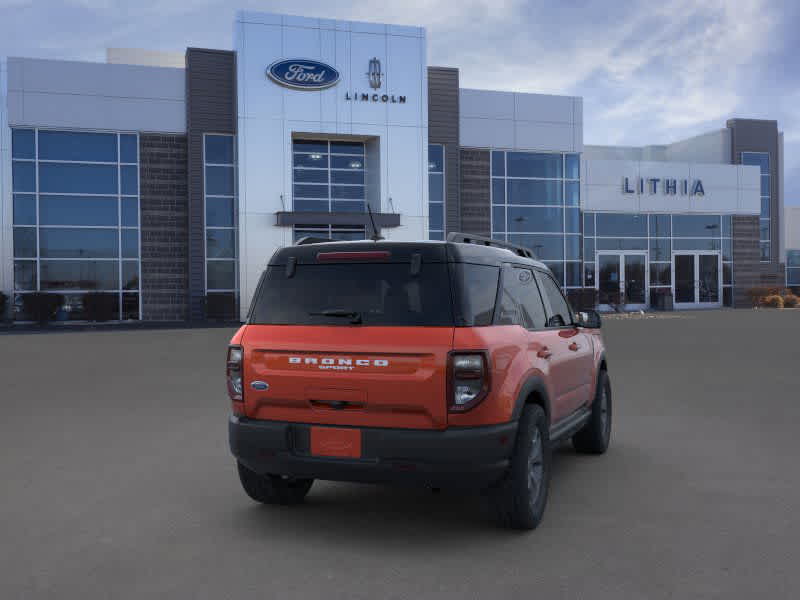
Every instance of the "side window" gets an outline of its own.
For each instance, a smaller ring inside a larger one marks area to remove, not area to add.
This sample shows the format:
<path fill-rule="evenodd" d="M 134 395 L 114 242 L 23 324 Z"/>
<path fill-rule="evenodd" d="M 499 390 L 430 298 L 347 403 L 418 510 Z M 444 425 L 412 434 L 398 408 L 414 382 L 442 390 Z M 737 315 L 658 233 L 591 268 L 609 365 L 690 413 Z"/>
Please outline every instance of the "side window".
<path fill-rule="evenodd" d="M 460 289 L 461 311 L 465 326 L 486 326 L 491 325 L 495 307 L 500 269 L 498 267 L 463 263 L 456 265 L 456 272 Z"/>
<path fill-rule="evenodd" d="M 550 306 L 549 327 L 559 327 L 569 325 L 574 321 L 569 306 L 560 289 L 551 276 L 545 273 L 539 272 L 537 275 L 543 294 L 548 300 Z"/>
<path fill-rule="evenodd" d="M 545 324 L 545 310 L 532 271 L 524 268 L 506 267 L 503 271 L 503 283 L 499 314 L 496 324 L 501 325 L 519 325 L 527 329 L 543 328 Z"/>

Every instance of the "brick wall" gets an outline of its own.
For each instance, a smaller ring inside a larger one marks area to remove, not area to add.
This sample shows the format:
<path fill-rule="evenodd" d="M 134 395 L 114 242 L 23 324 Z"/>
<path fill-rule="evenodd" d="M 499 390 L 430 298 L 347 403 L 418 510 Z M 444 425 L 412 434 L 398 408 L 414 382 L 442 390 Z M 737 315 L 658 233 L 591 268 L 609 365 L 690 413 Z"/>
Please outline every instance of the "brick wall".
<path fill-rule="evenodd" d="M 461 183 L 460 187 L 461 203 L 461 226 L 463 232 L 489 237 L 491 233 L 490 164 L 490 152 L 486 150 L 462 149 L 460 155 L 460 165 Z"/>
<path fill-rule="evenodd" d="M 761 286 L 760 275 L 761 269 L 759 261 L 760 256 L 759 243 L 759 218 L 755 216 L 733 216 L 732 224 L 733 228 L 732 234 L 733 254 L 733 276 L 734 280 L 733 295 L 734 307 L 740 308 L 752 306 L 747 291 L 751 288 Z"/>
<path fill-rule="evenodd" d="M 188 319 L 188 204 L 187 181 L 187 141 L 185 135 L 149 134 L 140 134 L 140 188 L 142 296 L 142 308 L 143 320 L 156 321 L 182 321 Z"/>
<path fill-rule="evenodd" d="M 429 142 L 433 144 L 443 144 L 445 152 L 445 225 L 446 233 L 462 230 L 459 185 L 460 181 L 459 148 L 459 70 L 454 68 L 428 67 L 428 108 Z"/>

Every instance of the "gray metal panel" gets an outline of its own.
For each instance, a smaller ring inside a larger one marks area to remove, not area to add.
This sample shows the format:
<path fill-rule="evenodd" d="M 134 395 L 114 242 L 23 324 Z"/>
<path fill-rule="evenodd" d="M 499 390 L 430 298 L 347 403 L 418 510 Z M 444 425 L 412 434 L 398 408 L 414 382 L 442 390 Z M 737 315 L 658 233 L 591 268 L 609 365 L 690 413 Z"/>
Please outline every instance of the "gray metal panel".
<path fill-rule="evenodd" d="M 281 226 L 308 225 L 351 225 L 368 226 L 367 232 L 371 234 L 371 221 L 368 213 L 308 211 L 276 212 L 276 225 Z M 399 214 L 391 213 L 372 213 L 377 229 L 399 227 L 401 223 Z"/>
<path fill-rule="evenodd" d="M 205 318 L 205 262 L 203 133 L 218 133 L 235 134 L 237 117 L 236 82 L 236 54 L 230 51 L 189 48 L 186 55 L 186 102 L 188 150 L 188 189 L 189 197 L 188 208 L 189 232 L 189 320 L 201 320 Z"/>
<path fill-rule="evenodd" d="M 459 72 L 457 68 L 435 67 L 428 67 L 428 111 L 429 143 L 445 145 L 445 221 L 446 233 L 461 230 L 460 173 L 459 130 Z"/>

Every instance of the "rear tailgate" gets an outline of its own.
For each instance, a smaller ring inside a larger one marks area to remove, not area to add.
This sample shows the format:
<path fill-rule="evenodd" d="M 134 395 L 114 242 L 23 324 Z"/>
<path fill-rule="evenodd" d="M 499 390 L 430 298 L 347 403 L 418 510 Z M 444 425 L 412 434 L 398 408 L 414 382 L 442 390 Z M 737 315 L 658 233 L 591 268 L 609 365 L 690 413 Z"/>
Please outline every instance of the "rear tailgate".
<path fill-rule="evenodd" d="M 447 423 L 446 378 L 448 354 L 452 347 L 454 329 L 450 327 L 410 327 L 249 325 L 244 333 L 244 396 L 246 413 L 250 418 L 319 424 L 424 429 L 444 429 Z M 260 391 L 252 386 L 253 381 L 265 382 L 269 388 Z"/>

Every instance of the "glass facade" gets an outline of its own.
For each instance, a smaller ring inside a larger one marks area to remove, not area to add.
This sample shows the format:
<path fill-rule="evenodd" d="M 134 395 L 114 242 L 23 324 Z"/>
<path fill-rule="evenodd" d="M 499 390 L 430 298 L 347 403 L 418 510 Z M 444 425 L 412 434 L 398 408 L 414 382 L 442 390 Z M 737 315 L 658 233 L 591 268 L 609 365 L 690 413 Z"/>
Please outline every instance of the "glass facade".
<path fill-rule="evenodd" d="M 796 287 L 800 286 L 800 250 L 787 250 L 786 271 L 786 276 L 787 286 L 792 287 Z"/>
<path fill-rule="evenodd" d="M 495 150 L 491 154 L 491 200 L 492 204 L 491 225 L 492 237 L 530 248 L 538 258 L 547 264 L 560 284 L 567 288 L 582 287 L 581 270 L 580 159 L 578 154 L 521 152 Z"/>
<path fill-rule="evenodd" d="M 300 211 L 345 212 L 365 212 L 365 144 L 361 142 L 294 139 L 293 144 L 293 210 Z"/>
<path fill-rule="evenodd" d="M 428 148 L 429 196 L 429 239 L 436 240 L 443 240 L 445 229 L 445 188 L 444 165 L 444 146 L 440 144 L 430 144 Z"/>
<path fill-rule="evenodd" d="M 671 214 L 599 213 L 587 212 L 583 214 L 584 240 L 584 286 L 596 288 L 596 255 L 598 251 L 642 250 L 649 253 L 649 288 L 652 294 L 672 290 L 672 253 L 682 251 L 718 251 L 721 259 L 724 304 L 729 306 L 732 296 L 733 272 L 732 239 L 732 219 L 731 215 Z"/>
<path fill-rule="evenodd" d="M 205 222 L 206 270 L 206 290 L 209 314 L 219 312 L 215 307 L 224 306 L 232 307 L 238 296 L 238 235 L 236 165 L 236 149 L 235 136 L 227 134 L 204 134 Z"/>
<path fill-rule="evenodd" d="M 344 225 L 340 226 L 322 225 L 296 225 L 294 228 L 294 240 L 295 242 L 304 237 L 317 237 L 326 238 L 343 241 L 350 240 L 361 240 L 366 239 L 365 230 L 365 226 L 355 225 Z"/>
<path fill-rule="evenodd" d="M 741 164 L 746 165 L 759 166 L 761 174 L 761 199 L 760 228 L 760 258 L 762 262 L 769 262 L 771 259 L 771 247 L 770 224 L 771 210 L 770 206 L 771 194 L 770 167 L 770 154 L 765 152 L 741 152 Z"/>
<path fill-rule="evenodd" d="M 108 317 L 114 320 L 135 320 L 140 318 L 140 252 L 138 135 L 133 133 L 65 131 L 38 129 L 12 129 L 13 244 L 14 266 L 14 318 L 26 320 L 24 294 L 39 291 L 58 293 L 64 298 L 55 320 L 84 320 L 91 317 L 87 312 L 87 301 L 101 292 L 110 309 Z"/>

